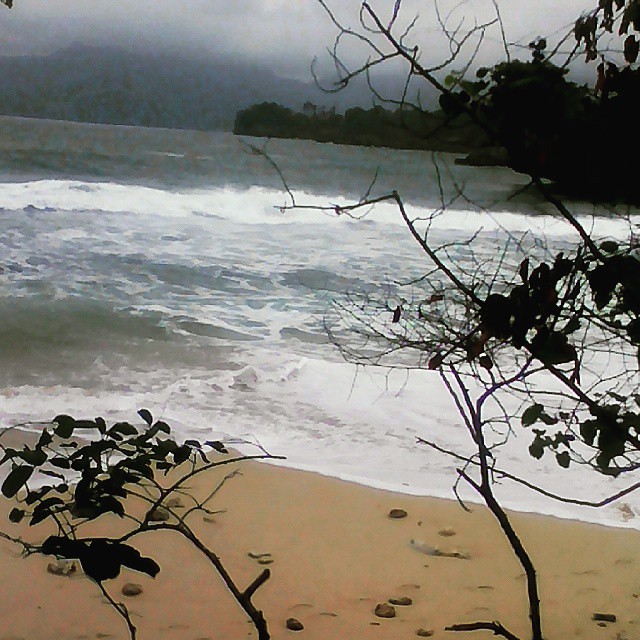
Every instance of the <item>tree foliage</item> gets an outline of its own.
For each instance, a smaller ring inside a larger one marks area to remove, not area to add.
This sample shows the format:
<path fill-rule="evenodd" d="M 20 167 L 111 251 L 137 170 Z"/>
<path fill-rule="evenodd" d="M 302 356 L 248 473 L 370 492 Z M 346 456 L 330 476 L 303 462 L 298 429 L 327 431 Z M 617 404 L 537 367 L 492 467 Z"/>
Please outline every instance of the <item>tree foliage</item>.
<path fill-rule="evenodd" d="M 161 420 L 155 421 L 147 409 L 139 412 L 143 425 L 119 421 L 110 426 L 100 417 L 93 420 L 78 420 L 69 415 L 57 415 L 49 425 L 44 425 L 36 442 L 17 448 L 2 445 L 2 437 L 10 428 L 0 433 L 0 448 L 4 454 L 0 462 L 8 471 L 1 487 L 2 494 L 16 503 L 8 518 L 15 524 L 25 521 L 32 527 L 48 522 L 54 526 L 56 533 L 39 542 L 29 542 L 4 534 L 0 535 L 20 545 L 26 555 L 37 553 L 79 562 L 84 573 L 96 583 L 115 609 L 126 621 L 131 637 L 135 639 L 136 629 L 124 604 L 116 602 L 109 594 L 104 584 L 118 576 L 124 567 L 155 577 L 160 571 L 162 558 L 143 557 L 135 546 L 135 538 L 161 530 L 172 531 L 184 537 L 207 557 L 241 607 L 251 619 L 261 640 L 269 637 L 264 616 L 250 601 L 254 593 L 269 577 L 270 571 L 263 571 L 244 591 L 239 588 L 218 557 L 200 541 L 189 522 L 194 513 L 213 513 L 208 505 L 227 479 L 236 474 L 231 473 L 202 500 L 189 493 L 188 481 L 207 470 L 243 460 L 247 456 L 231 456 L 222 442 L 187 440 L 181 443 L 172 438 L 169 425 Z M 108 514 L 113 514 L 130 525 L 124 534 L 112 537 L 97 537 L 92 534 L 91 523 Z M 176 499 L 185 503 L 176 508 Z M 252 457 L 260 458 L 271 457 L 266 454 Z"/>

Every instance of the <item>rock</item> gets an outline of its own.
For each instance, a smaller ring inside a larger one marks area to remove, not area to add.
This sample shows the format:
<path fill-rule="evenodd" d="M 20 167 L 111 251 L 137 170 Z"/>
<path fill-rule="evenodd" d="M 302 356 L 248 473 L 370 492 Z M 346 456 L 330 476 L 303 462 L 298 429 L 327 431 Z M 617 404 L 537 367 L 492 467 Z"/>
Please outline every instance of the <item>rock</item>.
<path fill-rule="evenodd" d="M 614 623 L 618 620 L 615 614 L 605 613 L 599 613 L 595 612 L 592 617 L 592 620 L 599 622 L 609 622 Z"/>
<path fill-rule="evenodd" d="M 72 561 L 59 560 L 51 562 L 47 565 L 47 571 L 54 575 L 67 576 L 71 575 L 77 571 L 77 567 L 76 563 Z"/>
<path fill-rule="evenodd" d="M 166 521 L 170 519 L 170 513 L 165 509 L 161 507 L 158 507 L 152 511 L 149 516 L 149 520 L 153 522 L 162 522 Z"/>
<path fill-rule="evenodd" d="M 438 535 L 442 536 L 443 537 L 451 537 L 456 535 L 456 531 L 452 528 L 451 527 L 447 527 L 438 531 Z"/>
<path fill-rule="evenodd" d="M 439 557 L 463 559 L 467 560 L 471 557 L 469 552 L 456 550 L 446 551 L 428 544 L 420 540 L 411 539 L 409 543 L 413 548 L 420 552 L 430 556 Z"/>
<path fill-rule="evenodd" d="M 471 152 L 466 156 L 462 158 L 456 158 L 454 162 L 458 165 L 477 166 L 483 167 L 490 166 L 508 166 L 509 157 L 505 149 L 501 147 L 484 147 L 486 148 L 477 149 Z"/>
<path fill-rule="evenodd" d="M 273 563 L 274 562 L 273 558 L 268 557 L 264 557 L 257 560 L 257 562 L 261 565 L 268 565 Z"/>
<path fill-rule="evenodd" d="M 298 620 L 295 618 L 290 618 L 286 620 L 286 628 L 293 631 L 301 631 L 304 629 L 304 625 Z"/>
<path fill-rule="evenodd" d="M 431 629 L 427 629 L 421 628 L 416 631 L 416 635 L 422 637 L 430 637 L 434 635 L 435 631 Z"/>
<path fill-rule="evenodd" d="M 181 498 L 176 496 L 176 497 L 169 498 L 169 499 L 165 501 L 164 505 L 168 508 L 170 509 L 175 508 L 182 508 L 184 507 L 184 503 L 182 502 Z"/>
<path fill-rule="evenodd" d="M 257 560 L 261 560 L 259 559 L 271 557 L 272 554 L 269 552 L 258 553 L 254 552 L 248 552 L 247 555 L 251 558 Z"/>
<path fill-rule="evenodd" d="M 413 604 L 413 600 L 410 597 L 404 596 L 396 598 L 389 598 L 388 602 L 392 605 L 405 606 L 409 606 Z"/>
<path fill-rule="evenodd" d="M 135 583 L 127 583 L 123 585 L 123 586 L 121 591 L 123 595 L 130 597 L 139 596 L 143 591 L 142 585 Z"/>
<path fill-rule="evenodd" d="M 439 551 L 437 547 L 432 546 L 420 540 L 410 539 L 409 543 L 412 547 L 418 551 L 427 555 L 434 556 L 439 555 Z"/>
<path fill-rule="evenodd" d="M 204 522 L 211 524 L 215 524 L 217 521 L 213 516 L 205 515 L 202 518 Z"/>
<path fill-rule="evenodd" d="M 389 518 L 394 519 L 399 519 L 406 518 L 408 514 L 407 514 L 406 510 L 402 509 L 391 509 L 388 515 Z"/>
<path fill-rule="evenodd" d="M 375 608 L 374 612 L 376 616 L 383 618 L 393 618 L 396 616 L 396 612 L 395 608 L 391 605 L 386 603 L 379 603 Z"/>

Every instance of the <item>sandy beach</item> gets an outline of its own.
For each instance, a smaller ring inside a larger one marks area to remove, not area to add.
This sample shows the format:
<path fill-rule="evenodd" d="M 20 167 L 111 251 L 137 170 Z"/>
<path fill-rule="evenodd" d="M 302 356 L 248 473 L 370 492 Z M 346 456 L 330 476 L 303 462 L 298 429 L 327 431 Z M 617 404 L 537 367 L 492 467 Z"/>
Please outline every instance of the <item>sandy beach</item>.
<path fill-rule="evenodd" d="M 191 522 L 203 541 L 220 556 L 241 587 L 247 585 L 265 568 L 251 555 L 270 554 L 272 577 L 256 594 L 253 602 L 264 611 L 272 638 L 351 640 L 373 638 L 380 640 L 423 637 L 455 637 L 443 627 L 455 623 L 498 620 L 522 638 L 529 637 L 523 574 L 491 514 L 478 505 L 468 514 L 454 501 L 409 496 L 380 491 L 310 473 L 246 461 L 236 466 L 241 472 L 229 481 L 215 498 L 212 509 L 224 511 L 212 517 L 194 514 Z M 544 635 L 548 640 L 574 638 L 640 639 L 640 531 L 608 528 L 528 514 L 513 514 L 514 524 L 539 569 Z M 154 554 L 162 569 L 155 580 L 128 570 L 108 585 L 110 592 L 130 608 L 140 639 L 228 640 L 258 637 L 255 630 L 202 554 L 171 532 L 158 532 L 135 539 L 142 554 Z M 61 577 L 46 572 L 51 558 L 36 556 L 21 559 L 17 546 L 0 540 L 0 640 L 65 640 L 91 638 L 127 639 L 125 623 L 104 601 L 96 586 L 80 573 Z M 0 514 L 1 530 L 33 540 L 39 530 L 8 523 L 9 502 L 3 499 Z M 396 616 L 388 620 L 374 615 L 376 605 L 406 596 L 413 604 L 395 606 Z M 190 488 L 199 495 L 223 476 L 218 468 L 201 476 Z M 97 530 L 105 535 L 122 525 L 114 518 L 102 518 Z M 125 598 L 120 590 L 127 581 L 142 585 L 142 594 Z M 599 624 L 591 618 L 595 612 L 615 614 L 616 622 Z M 438 557 L 422 552 L 428 546 L 460 557 Z M 294 617 L 305 627 L 300 632 L 287 629 L 284 623 Z M 408 516 L 398 519 L 388 517 L 391 509 L 404 509 Z M 480 639 L 494 636 L 486 631 L 461 635 Z"/>

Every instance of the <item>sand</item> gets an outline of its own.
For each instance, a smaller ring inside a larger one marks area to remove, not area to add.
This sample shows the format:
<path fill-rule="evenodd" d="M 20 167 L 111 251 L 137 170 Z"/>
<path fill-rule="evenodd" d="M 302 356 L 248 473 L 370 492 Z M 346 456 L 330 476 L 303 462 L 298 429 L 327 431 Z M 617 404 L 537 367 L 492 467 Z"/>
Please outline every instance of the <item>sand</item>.
<path fill-rule="evenodd" d="M 246 461 L 237 466 L 242 473 L 230 480 L 216 497 L 213 507 L 225 511 L 205 520 L 199 512 L 192 516 L 193 526 L 204 542 L 219 555 L 239 584 L 245 587 L 265 568 L 247 554 L 270 553 L 272 577 L 254 596 L 255 604 L 264 610 L 272 638 L 309 640 L 414 639 L 418 629 L 433 630 L 433 637 L 494 638 L 489 631 L 461 634 L 444 631 L 446 624 L 498 620 L 524 639 L 529 636 L 523 573 L 490 513 L 478 505 L 468 514 L 454 501 L 408 496 L 376 490 L 310 473 Z M 527 514 L 512 514 L 514 525 L 538 567 L 545 637 L 549 640 L 572 638 L 640 639 L 640 531 L 609 528 Z M 173 532 L 156 532 L 137 539 L 136 545 L 145 554 L 153 554 L 163 568 L 156 579 L 127 570 L 109 585 L 109 591 L 128 604 L 141 639 L 229 640 L 258 637 L 256 632 L 205 558 Z M 17 546 L 0 540 L 0 640 L 40 640 L 94 638 L 123 639 L 129 637 L 122 619 L 105 603 L 95 584 L 79 573 L 69 577 L 51 575 L 45 568 L 51 559 L 40 556 L 21 558 Z M 7 522 L 10 505 L 4 498 L 0 508 L 0 530 L 32 540 L 47 532 Z M 396 618 L 386 620 L 373 615 L 376 605 L 401 596 L 412 598 L 411 606 L 396 606 Z M 409 543 L 411 539 L 448 552 L 469 555 L 468 559 L 427 555 Z M 191 489 L 200 493 L 220 479 L 219 469 L 204 474 Z M 119 591 L 125 582 L 142 584 L 143 594 L 126 598 Z M 618 622 L 599 625 L 591 619 L 594 612 L 615 613 Z M 115 518 L 103 517 L 98 529 L 103 535 L 121 525 Z M 292 616 L 304 625 L 303 631 L 288 631 L 284 622 Z M 392 519 L 387 516 L 394 507 L 408 511 L 404 519 Z"/>

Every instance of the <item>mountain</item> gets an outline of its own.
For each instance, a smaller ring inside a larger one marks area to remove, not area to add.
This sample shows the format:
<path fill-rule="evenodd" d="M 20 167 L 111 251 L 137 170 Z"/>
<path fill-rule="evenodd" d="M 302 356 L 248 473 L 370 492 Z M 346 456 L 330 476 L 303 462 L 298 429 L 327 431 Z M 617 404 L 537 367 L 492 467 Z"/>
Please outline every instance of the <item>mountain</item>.
<path fill-rule="evenodd" d="M 75 45 L 46 56 L 0 56 L 0 113 L 8 115 L 115 124 L 208 130 L 231 129 L 237 111 L 255 103 L 273 101 L 298 110 L 307 101 L 326 106 L 341 106 L 347 99 L 352 104 L 370 103 L 371 99 L 365 90 L 358 95 L 325 94 L 313 84 L 280 77 L 270 70 L 251 63 L 227 58 L 203 60 L 188 59 L 166 54 L 135 53 L 119 49 Z"/>

